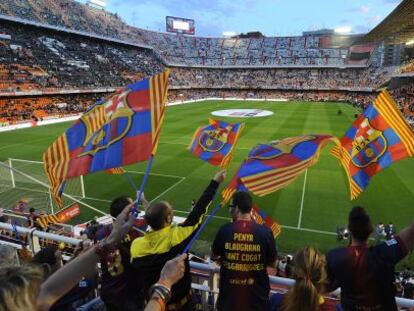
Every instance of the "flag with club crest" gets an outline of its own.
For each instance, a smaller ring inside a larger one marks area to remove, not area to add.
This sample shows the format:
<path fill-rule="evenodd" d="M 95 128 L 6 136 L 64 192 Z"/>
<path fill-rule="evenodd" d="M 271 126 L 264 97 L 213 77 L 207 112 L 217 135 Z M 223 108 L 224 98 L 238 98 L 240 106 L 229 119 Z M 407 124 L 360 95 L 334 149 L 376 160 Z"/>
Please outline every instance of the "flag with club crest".
<path fill-rule="evenodd" d="M 250 191 L 258 196 L 263 196 L 283 188 L 293 182 L 303 171 L 312 166 L 318 161 L 321 149 L 329 142 L 339 143 L 336 137 L 328 135 L 303 135 L 274 141 L 269 144 L 260 144 L 251 150 L 248 157 L 241 166 L 237 175 L 240 182 Z"/>
<path fill-rule="evenodd" d="M 340 140 L 340 146 L 336 146 L 331 150 L 331 154 L 338 158 L 347 173 L 350 185 L 351 199 L 355 199 L 365 190 L 373 176 L 397 161 L 414 156 L 414 133 L 398 109 L 393 99 L 387 91 L 383 91 L 372 104 L 369 105 L 366 109 L 355 121 L 351 127 Z"/>
<path fill-rule="evenodd" d="M 65 180 L 94 172 L 117 168 L 134 163 L 148 160 L 151 155 L 155 155 L 158 144 L 160 131 L 166 107 L 166 99 L 167 95 L 169 70 L 162 73 L 135 83 L 120 90 L 114 94 L 90 107 L 79 119 L 44 152 L 43 157 L 45 171 L 50 183 L 53 196 L 58 205 L 62 205 L 61 195 L 63 191 Z M 110 170 L 112 174 L 120 170 Z"/>
<path fill-rule="evenodd" d="M 197 129 L 188 148 L 192 154 L 204 161 L 209 162 L 210 164 L 224 168 L 228 166 L 231 161 L 236 144 L 241 133 L 244 127 L 244 123 L 237 123 L 233 124 L 218 120 L 209 119 L 209 125 L 201 127 Z"/>
<path fill-rule="evenodd" d="M 251 213 L 252 217 L 258 225 L 259 224 L 264 225 L 271 229 L 272 233 L 275 238 L 281 233 L 281 226 L 276 222 L 261 209 L 257 206 L 258 205 L 253 204 Z"/>

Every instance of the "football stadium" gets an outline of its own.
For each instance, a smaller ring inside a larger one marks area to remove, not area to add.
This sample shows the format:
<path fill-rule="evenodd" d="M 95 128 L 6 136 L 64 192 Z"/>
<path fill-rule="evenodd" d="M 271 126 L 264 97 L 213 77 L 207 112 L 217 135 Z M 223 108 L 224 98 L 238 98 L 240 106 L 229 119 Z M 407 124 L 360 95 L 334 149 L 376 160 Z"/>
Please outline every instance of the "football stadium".
<path fill-rule="evenodd" d="M 195 18 L 165 16 L 165 30 L 133 25 L 112 9 L 119 2 L 110 0 L 1 0 L 0 7 L 0 299 L 1 310 L 262 310 L 411 310 L 414 306 L 413 245 L 414 151 L 414 0 L 389 1 L 391 9 L 365 32 L 321 27 L 293 35 L 264 35 L 264 30 L 210 36 L 200 30 L 203 23 Z M 30 285 L 38 289 L 29 306 L 21 302 Z M 24 278 L 26 286 L 15 282 L 11 274 Z M 179 254 L 188 252 L 188 259 L 173 259 Z M 301 259 L 309 265 L 301 268 Z"/>

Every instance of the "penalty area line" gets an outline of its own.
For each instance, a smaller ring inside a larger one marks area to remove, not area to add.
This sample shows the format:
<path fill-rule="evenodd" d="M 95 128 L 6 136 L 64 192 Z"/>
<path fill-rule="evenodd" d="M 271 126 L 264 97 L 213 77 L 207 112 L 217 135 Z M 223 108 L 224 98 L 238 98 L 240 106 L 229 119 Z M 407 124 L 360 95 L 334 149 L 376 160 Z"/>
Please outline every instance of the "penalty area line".
<path fill-rule="evenodd" d="M 299 229 L 301 228 L 302 218 L 304 202 L 305 191 L 306 187 L 307 175 L 308 170 L 306 168 L 305 172 L 304 181 L 303 185 L 301 201 L 300 208 L 299 216 L 298 221 L 297 229 Z"/>

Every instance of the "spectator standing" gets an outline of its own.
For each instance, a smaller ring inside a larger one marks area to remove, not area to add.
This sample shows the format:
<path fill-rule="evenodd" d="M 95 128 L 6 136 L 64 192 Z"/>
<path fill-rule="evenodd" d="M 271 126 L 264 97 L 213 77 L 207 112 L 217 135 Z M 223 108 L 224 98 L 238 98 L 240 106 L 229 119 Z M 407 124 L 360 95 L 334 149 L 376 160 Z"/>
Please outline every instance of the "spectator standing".
<path fill-rule="evenodd" d="M 43 282 L 43 273 L 41 268 L 29 265 L 0 267 L 0 306 L 5 310 L 46 311 L 61 297 L 80 281 L 84 275 L 95 268 L 100 258 L 108 256 L 114 247 L 131 228 L 134 222 L 135 218 L 130 212 L 132 206 L 128 206 L 117 218 L 110 236 L 85 252 L 58 270 Z M 145 310 L 146 311 L 160 311 L 165 310 L 165 303 L 169 299 L 171 292 L 171 286 L 177 282 L 184 274 L 184 260 L 187 255 L 182 255 L 167 262 L 162 270 L 158 284 L 154 284 L 150 301 Z"/>
<path fill-rule="evenodd" d="M 143 301 L 140 289 L 133 286 L 134 283 L 131 279 L 130 248 L 132 241 L 140 235 L 136 230 L 130 230 L 126 236 L 121 241 L 113 252 L 110 260 L 105 260 L 101 261 L 101 298 L 105 305 L 107 311 L 124 311 L 141 310 L 143 307 Z M 129 205 L 134 203 L 130 197 L 122 196 L 113 200 L 110 206 L 110 215 L 115 218 Z M 142 196 L 142 201 L 144 208 L 149 205 L 144 196 Z"/>
<path fill-rule="evenodd" d="M 132 277 L 136 280 L 138 286 L 142 287 L 145 294 L 147 294 L 151 286 L 158 280 L 162 268 L 167 261 L 182 253 L 202 222 L 203 215 L 207 212 L 207 208 L 212 200 L 220 183 L 225 179 L 225 171 L 218 172 L 205 190 L 193 209 L 183 223 L 178 225 L 172 225 L 173 217 L 173 210 L 171 206 L 168 202 L 158 202 L 153 204 L 146 210 L 145 219 L 152 230 L 143 237 L 138 238 L 133 241 L 131 247 L 131 260 L 133 271 Z M 168 305 L 168 309 L 173 310 L 192 310 L 191 293 L 191 278 L 188 258 L 185 263 L 185 273 L 183 278 L 172 287 L 171 298 Z"/>
<path fill-rule="evenodd" d="M 343 310 L 333 300 L 326 299 L 321 295 L 324 293 L 327 281 L 326 262 L 325 256 L 315 249 L 311 247 L 306 247 L 295 254 L 293 261 L 293 276 L 296 282 L 294 286 L 290 289 L 286 295 L 278 293 L 273 295 L 270 300 L 269 311 L 276 311 L 280 310 L 287 311 L 330 311 Z"/>
<path fill-rule="evenodd" d="M 345 311 L 369 310 L 384 311 L 397 311 L 395 299 L 396 290 L 394 285 L 395 279 L 395 265 L 406 256 L 408 252 L 412 250 L 414 242 L 414 222 L 402 230 L 395 238 L 370 247 L 368 244 L 369 237 L 373 230 L 373 226 L 370 218 L 363 207 L 354 207 L 349 214 L 348 225 L 349 230 L 352 237 L 352 242 L 350 246 L 335 249 L 330 251 L 327 256 L 327 268 L 330 281 L 329 289 L 333 290 L 339 287 L 341 288 L 341 304 Z"/>
<path fill-rule="evenodd" d="M 96 269 L 91 269 L 73 288 L 50 307 L 50 311 L 71 311 L 86 302 L 90 297 L 97 285 L 97 273 Z M 32 261 L 35 264 L 39 265 L 43 268 L 45 279 L 47 279 L 62 267 L 62 255 L 59 249 L 54 246 L 48 246 L 36 253 Z"/>
<path fill-rule="evenodd" d="M 251 196 L 246 192 L 236 192 L 233 196 L 230 206 L 230 212 L 233 222 L 222 226 L 219 230 L 214 240 L 212 247 L 213 256 L 218 257 L 221 263 L 220 274 L 220 290 L 217 305 L 217 310 L 236 310 L 240 311 L 251 310 L 266 310 L 268 307 L 270 286 L 269 279 L 266 268 L 268 266 L 274 267 L 277 256 L 276 246 L 272 231 L 267 227 L 258 224 L 251 218 L 252 200 Z"/>

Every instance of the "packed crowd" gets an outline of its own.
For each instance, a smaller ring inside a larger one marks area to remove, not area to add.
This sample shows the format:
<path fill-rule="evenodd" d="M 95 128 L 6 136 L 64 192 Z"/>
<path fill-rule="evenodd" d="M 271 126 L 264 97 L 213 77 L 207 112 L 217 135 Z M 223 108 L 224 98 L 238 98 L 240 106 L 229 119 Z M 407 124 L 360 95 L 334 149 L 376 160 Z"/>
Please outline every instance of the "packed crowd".
<path fill-rule="evenodd" d="M 137 234 L 133 227 L 136 220 L 133 210 L 134 201 L 127 197 L 120 197 L 112 201 L 109 212 L 116 220 L 103 238 L 93 243 L 84 243 L 82 251 L 76 253 L 64 266 L 60 249 L 52 246 L 45 247 L 32 257 L 19 255 L 23 262 L 17 263 L 16 252 L 1 245 L 0 278 L 0 305 L 3 310 L 148 310 L 197 310 L 197 304 L 191 291 L 191 277 L 187 255 L 184 251 L 200 226 L 210 203 L 226 175 L 224 170 L 215 175 L 191 210 L 184 222 L 178 225 L 172 225 L 174 210 L 167 201 L 148 203 L 144 197 L 145 222 L 152 229 L 144 234 Z M 350 239 L 349 246 L 335 248 L 325 255 L 312 247 L 303 247 L 293 256 L 287 256 L 276 264 L 278 253 L 272 231 L 267 227 L 256 223 L 251 216 L 252 198 L 247 192 L 235 192 L 228 207 L 232 222 L 220 226 L 212 245 L 212 258 L 220 267 L 219 293 L 216 306 L 218 310 L 285 310 L 304 311 L 363 310 L 396 311 L 395 265 L 403 259 L 414 247 L 414 222 L 398 232 L 394 229 L 386 241 L 370 246 L 369 239 L 375 228 L 364 208 L 355 206 L 349 213 L 348 224 Z M 290 276 L 296 281 L 289 290 L 271 294 L 267 267 L 280 267 L 279 275 Z M 413 299 L 413 285 L 411 271 L 407 269 L 399 274 L 405 297 Z M 340 301 L 330 298 L 329 293 L 341 287 Z M 94 293 L 99 287 L 99 295 Z"/>
<path fill-rule="evenodd" d="M 316 91 L 306 90 L 281 90 L 263 89 L 213 88 L 171 88 L 168 94 L 168 102 L 173 103 L 210 98 L 223 98 L 256 99 L 273 100 L 277 99 L 286 100 L 341 102 L 347 102 L 359 108 L 363 109 L 374 100 L 376 96 L 376 92 L 355 92 L 335 90 L 320 90 Z M 75 114 L 83 112 L 86 108 L 107 95 L 109 93 L 89 93 L 87 94 L 69 94 L 56 96 L 20 97 L 14 98 L 0 99 L 0 121 L 3 125 L 8 124 L 31 120 L 37 121 L 50 117 L 59 117 L 71 114 Z M 390 91 L 401 111 L 410 123 L 414 125 L 414 82 L 411 81 Z"/>
<path fill-rule="evenodd" d="M 403 65 L 402 66 L 400 72 L 403 74 L 414 73 L 414 59 L 409 61 Z"/>
<path fill-rule="evenodd" d="M 101 98 L 106 95 L 103 93 L 91 93 L 89 94 L 77 94 L 43 97 L 30 97 L 18 98 L 0 99 L 0 124 L 9 124 L 21 122 L 34 121 L 41 121 L 48 118 L 54 118 L 66 116 L 73 114 L 78 114 L 83 112 L 90 106 Z"/>
<path fill-rule="evenodd" d="M 391 68 L 375 69 L 377 68 L 359 69 L 328 69 L 324 68 L 314 69 L 233 69 L 229 70 L 198 68 L 177 68 L 171 69 L 171 86 L 185 88 L 217 88 L 264 89 L 277 89 L 300 90 L 314 89 L 329 90 L 353 90 L 374 89 L 380 86 L 390 78 L 393 71 Z"/>
<path fill-rule="evenodd" d="M 138 44 L 143 44 L 151 46 L 170 64 L 177 64 L 183 66 L 252 66 L 256 67 L 269 66 L 299 66 L 322 67 L 341 67 L 350 63 L 348 47 L 352 40 L 346 44 L 336 44 L 340 47 L 331 47 L 331 40 L 335 41 L 332 34 L 324 35 L 308 35 L 289 37 L 237 38 L 209 38 L 182 36 L 150 31 L 133 27 L 123 22 L 117 15 L 70 0 L 53 1 L 49 0 L 34 1 L 24 0 L 4 0 L 0 5 L 0 14 L 77 31 Z M 367 48 L 368 54 L 366 58 L 358 62 L 361 67 L 375 61 L 375 55 L 374 48 Z"/>
<path fill-rule="evenodd" d="M 126 24 L 115 14 L 102 10 L 96 9 L 72 0 L 62 0 L 58 1 L 48 0 L 37 1 L 23 0 L 3 0 L 0 4 L 0 14 L 16 17 L 22 19 L 63 28 L 70 29 L 81 32 L 94 34 L 105 37 L 121 40 L 143 42 L 140 38 L 139 32 L 133 30 L 136 28 L 131 27 Z"/>
<path fill-rule="evenodd" d="M 120 87 L 149 76 L 161 71 L 163 67 L 151 50 L 122 45 L 105 41 L 99 41 L 83 36 L 71 36 L 71 35 L 2 22 L 0 26 L 0 32 L 9 35 L 11 39 L 0 39 L 0 92 L 32 91 L 50 89 L 91 89 L 115 86 Z"/>
<path fill-rule="evenodd" d="M 250 38 L 214 38 L 192 37 L 153 32 L 142 32 L 149 45 L 153 46 L 164 58 L 170 64 L 190 66 L 208 66 L 212 67 L 227 66 L 259 67 L 266 66 L 299 66 L 322 67 L 338 67 L 346 65 L 348 60 L 348 48 L 329 48 L 323 46 L 324 37 L 318 36 L 276 37 Z M 369 59 L 365 59 L 365 64 L 367 63 Z"/>
<path fill-rule="evenodd" d="M 393 97 L 403 112 L 409 119 L 411 123 L 414 123 L 414 79 L 410 79 L 410 82 L 407 83 L 391 91 L 391 93 Z"/>

